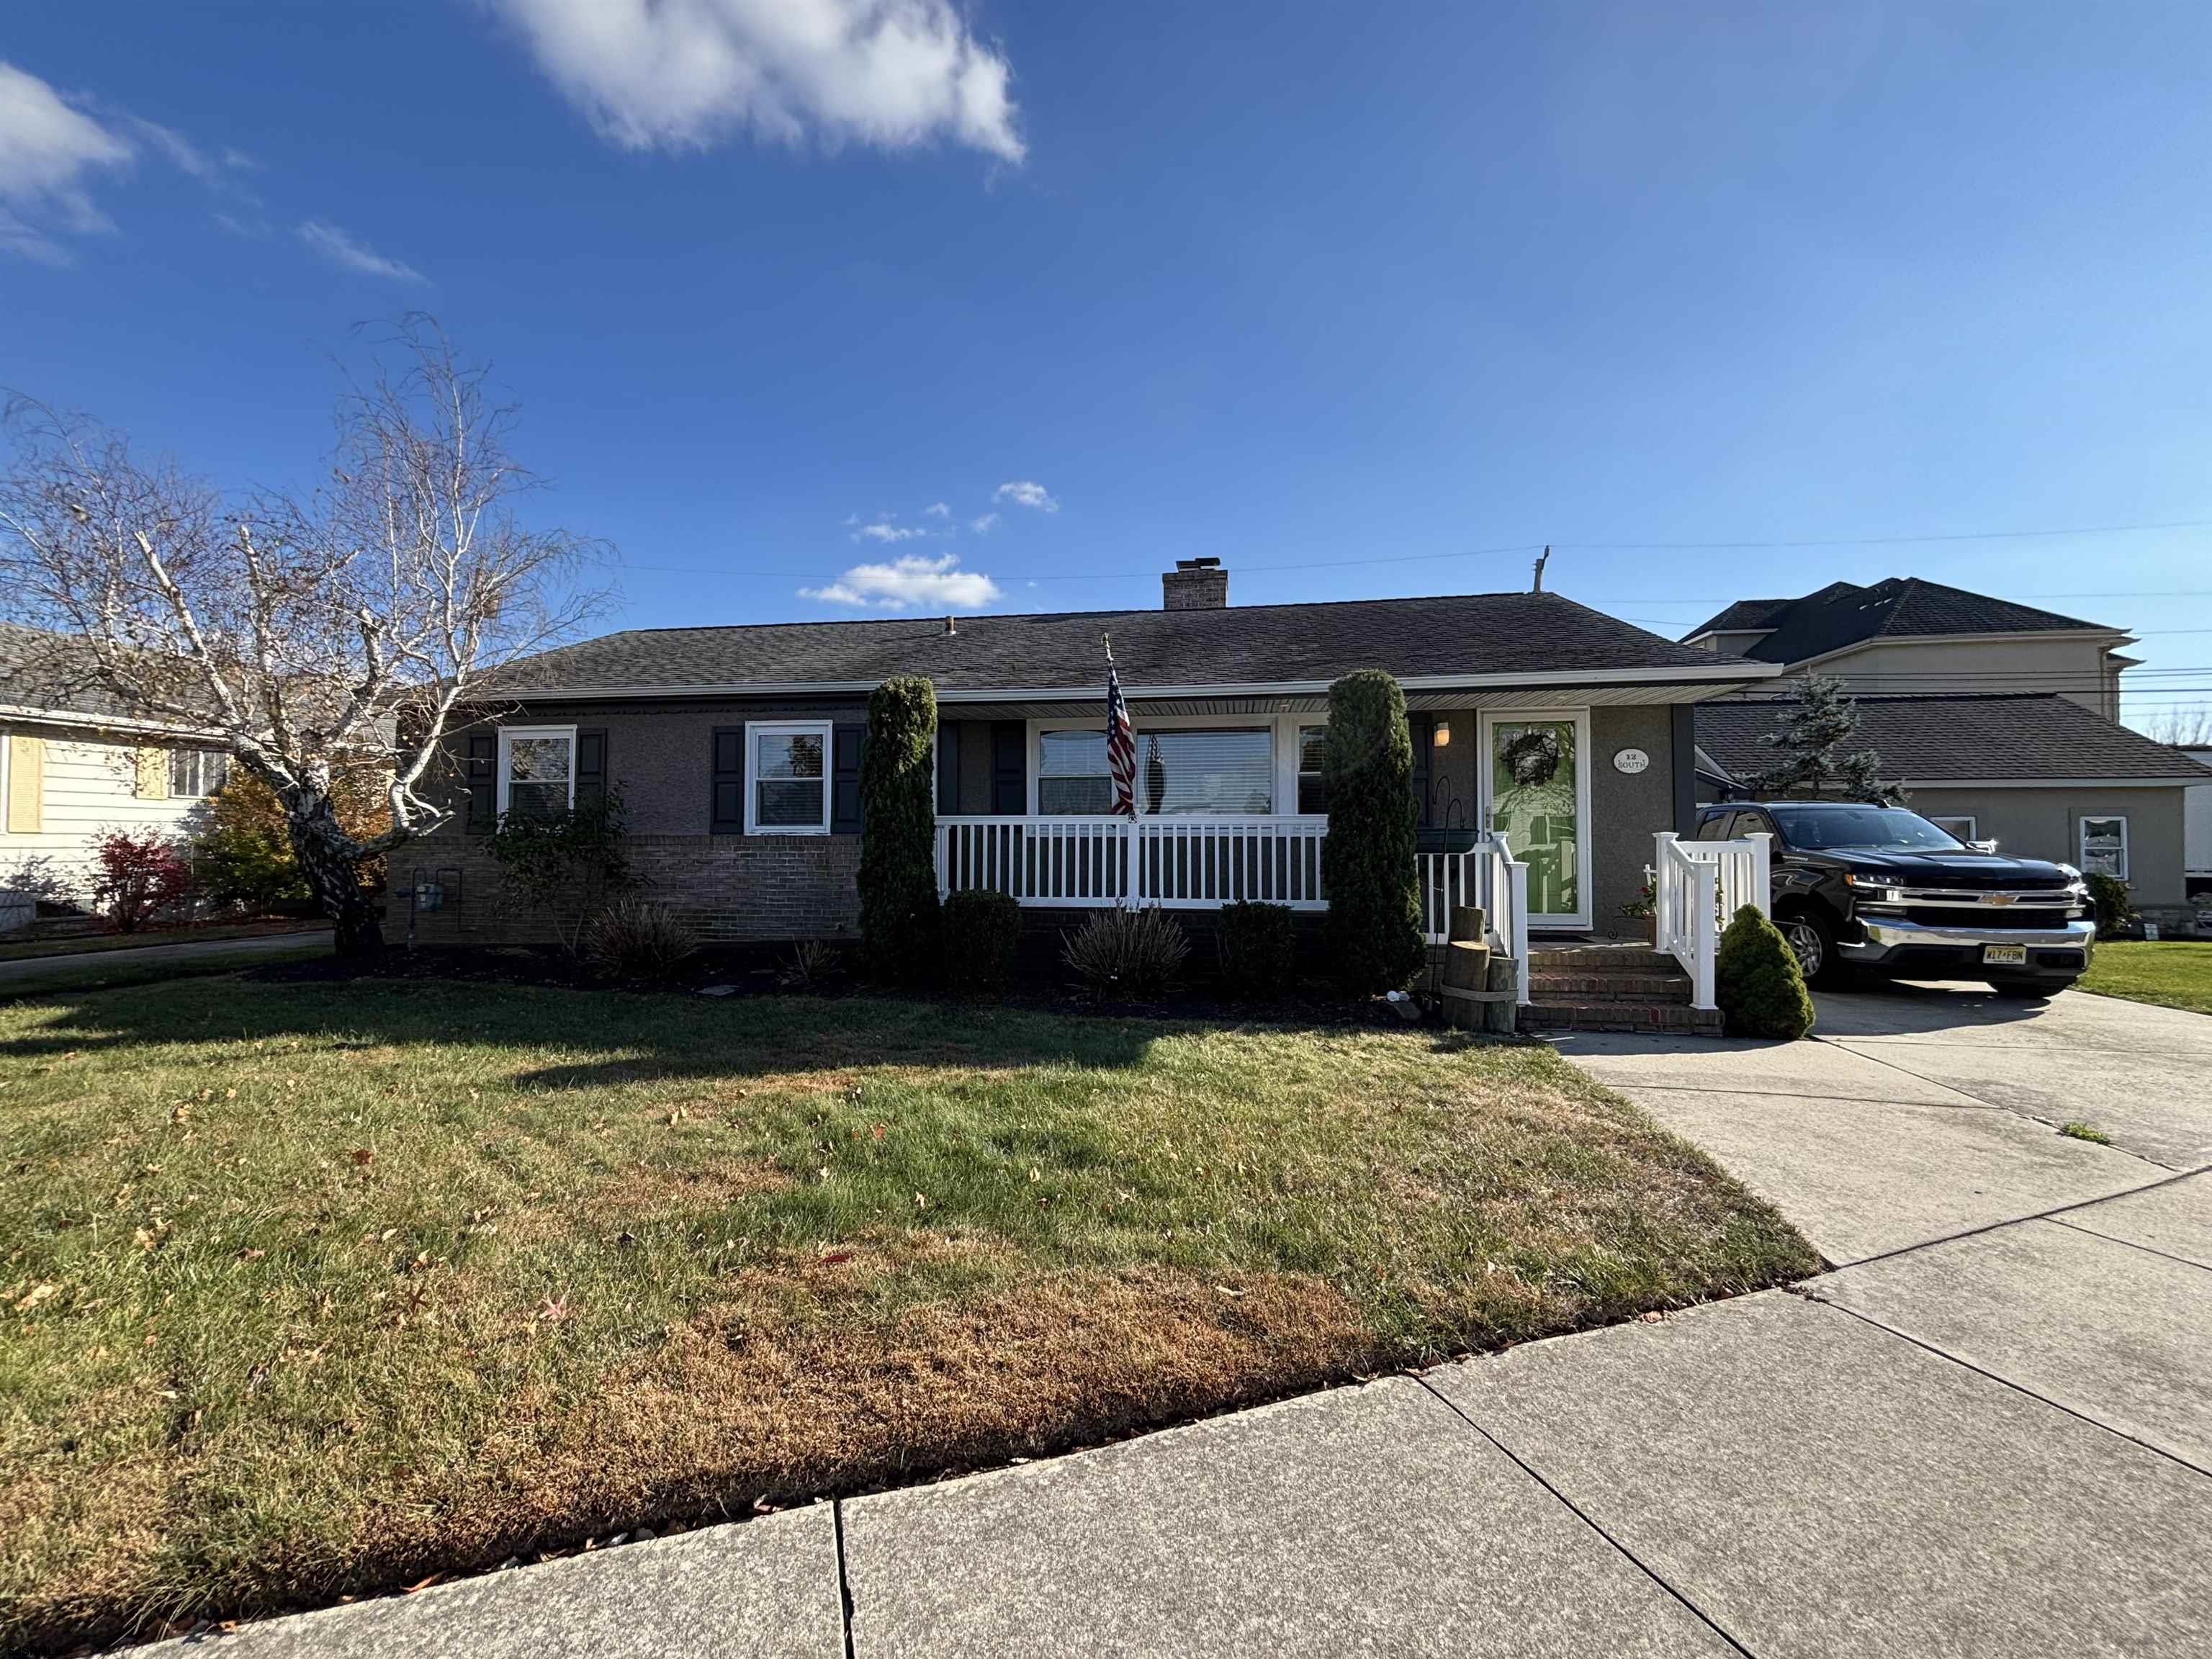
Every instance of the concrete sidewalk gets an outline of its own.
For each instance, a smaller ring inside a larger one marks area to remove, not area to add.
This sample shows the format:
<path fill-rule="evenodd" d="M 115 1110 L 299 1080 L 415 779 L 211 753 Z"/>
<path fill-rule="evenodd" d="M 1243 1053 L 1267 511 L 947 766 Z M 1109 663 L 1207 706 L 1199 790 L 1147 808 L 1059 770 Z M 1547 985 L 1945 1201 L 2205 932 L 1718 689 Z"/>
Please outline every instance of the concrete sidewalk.
<path fill-rule="evenodd" d="M 59 953 L 0 961 L 0 990 L 20 981 L 31 981 L 62 971 L 134 966 L 150 962 L 196 963 L 235 957 L 330 950 L 333 934 L 327 927 L 212 940 L 187 940 L 149 945 Z"/>
<path fill-rule="evenodd" d="M 2212 1175 L 2175 1165 L 2211 1115 L 2212 1019 L 2182 1027 L 2099 1011 L 2081 1017 L 2143 1062 L 2130 1090 L 2094 1103 L 2118 1146 L 2062 1139 L 1984 1040 L 2026 1053 L 2046 1040 L 1996 1021 L 1785 1046 L 1584 1037 L 1561 1045 L 1774 1198 L 1839 1267 L 1806 1285 L 1248 1412 L 1066 1458 L 811 1510 L 258 1626 L 175 1654 L 637 1656 L 1454 1655 L 2050 1656 L 2205 1654 L 2212 1644 Z M 2025 1063 L 2038 1079 L 2063 1064 L 2048 1053 Z"/>

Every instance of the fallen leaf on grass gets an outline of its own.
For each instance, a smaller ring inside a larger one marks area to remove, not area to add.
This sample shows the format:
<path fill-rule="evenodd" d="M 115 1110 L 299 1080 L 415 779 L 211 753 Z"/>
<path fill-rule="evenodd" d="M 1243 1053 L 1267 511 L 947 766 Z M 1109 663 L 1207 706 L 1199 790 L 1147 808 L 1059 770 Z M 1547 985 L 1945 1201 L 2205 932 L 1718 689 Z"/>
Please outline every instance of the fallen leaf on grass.
<path fill-rule="evenodd" d="M 354 1149 L 349 1154 L 351 1160 L 356 1165 L 366 1167 L 374 1161 L 374 1154 L 371 1149 L 363 1147 Z"/>
<path fill-rule="evenodd" d="M 849 1261 L 854 1254 L 852 1250 L 841 1249 L 827 1252 L 820 1259 L 826 1265 L 834 1265 Z"/>
<path fill-rule="evenodd" d="M 58 1294 L 58 1285 L 50 1281 L 35 1285 L 15 1304 L 16 1312 L 27 1312 Z"/>

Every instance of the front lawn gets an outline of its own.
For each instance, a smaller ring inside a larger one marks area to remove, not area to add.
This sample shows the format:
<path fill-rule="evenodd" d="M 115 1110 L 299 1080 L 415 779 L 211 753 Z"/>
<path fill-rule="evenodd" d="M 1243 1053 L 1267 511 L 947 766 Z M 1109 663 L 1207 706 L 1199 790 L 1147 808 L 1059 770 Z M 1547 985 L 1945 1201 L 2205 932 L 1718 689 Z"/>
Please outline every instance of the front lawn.
<path fill-rule="evenodd" d="M 2113 941 L 2097 944 L 2090 969 L 2079 981 L 2080 988 L 2105 994 L 2203 1013 L 2212 1013 L 2212 942 L 2183 941 Z"/>
<path fill-rule="evenodd" d="M 1707 1162 L 1540 1047 L 1470 1046 L 1431 1030 L 1217 1026 L 878 1000 L 661 997 L 426 982 L 265 983 L 191 979 L 0 1009 L 0 1649 L 378 1589 L 647 1522 L 668 1526 L 1069 1446 L 1232 1404 L 1791 1279 L 1819 1265 L 1802 1239 Z"/>

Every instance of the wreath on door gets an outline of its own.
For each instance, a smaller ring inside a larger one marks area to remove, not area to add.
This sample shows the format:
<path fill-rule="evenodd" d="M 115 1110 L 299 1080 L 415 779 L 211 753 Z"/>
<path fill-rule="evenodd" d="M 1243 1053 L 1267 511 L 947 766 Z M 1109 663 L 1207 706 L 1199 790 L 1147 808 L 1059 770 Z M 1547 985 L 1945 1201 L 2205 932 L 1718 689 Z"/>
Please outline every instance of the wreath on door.
<path fill-rule="evenodd" d="M 1564 756 L 1558 737 L 1552 732 L 1538 729 L 1523 732 L 1506 743 L 1501 755 L 1508 775 L 1517 787 L 1534 787 L 1551 782 L 1557 774 Z"/>

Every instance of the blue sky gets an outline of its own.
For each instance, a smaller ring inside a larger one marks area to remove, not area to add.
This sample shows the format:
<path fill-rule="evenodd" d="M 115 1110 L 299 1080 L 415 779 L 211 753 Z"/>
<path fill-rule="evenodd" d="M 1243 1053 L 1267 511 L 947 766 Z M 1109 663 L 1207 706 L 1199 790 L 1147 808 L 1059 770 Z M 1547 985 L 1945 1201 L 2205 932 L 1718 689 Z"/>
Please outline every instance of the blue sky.
<path fill-rule="evenodd" d="M 622 625 L 857 615 L 849 597 L 1020 610 L 1156 605 L 1158 571 L 1177 556 L 1222 556 L 1238 603 L 1522 587 L 1534 544 L 1555 543 L 1549 586 L 1674 633 L 1731 597 L 1918 573 L 2147 631 L 2132 715 L 2211 700 L 2212 386 L 2212 7 L 2136 5 L 1052 5 L 1039 0 L 477 0 L 365 5 L 76 4 L 9 9 L 0 46 L 0 384 L 99 416 L 226 480 L 287 482 L 310 476 L 354 325 L 428 308 L 522 406 L 521 454 L 556 484 L 536 510 L 619 549 Z M 1663 547 L 2175 524 L 2185 529 L 1868 545 Z M 903 556 L 929 566 L 870 587 L 848 570 Z"/>

